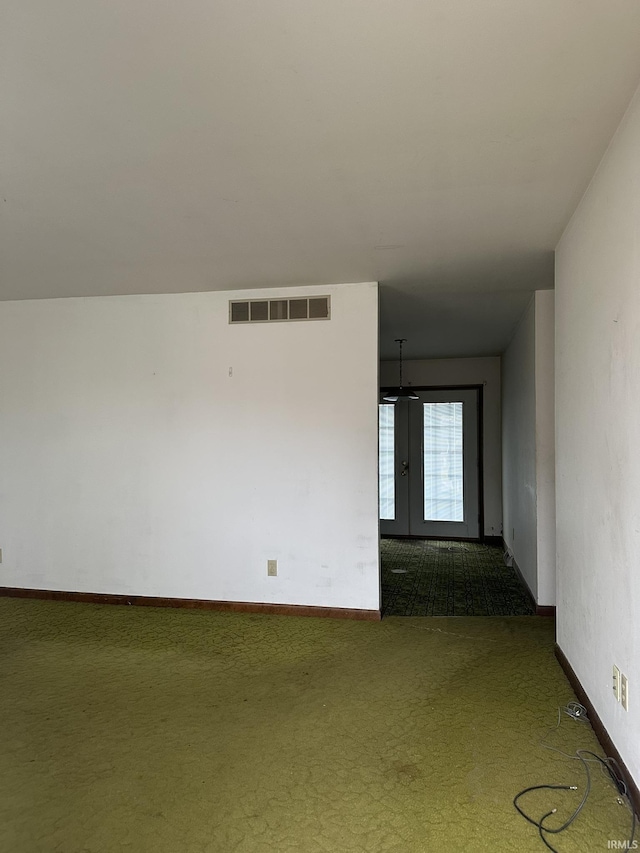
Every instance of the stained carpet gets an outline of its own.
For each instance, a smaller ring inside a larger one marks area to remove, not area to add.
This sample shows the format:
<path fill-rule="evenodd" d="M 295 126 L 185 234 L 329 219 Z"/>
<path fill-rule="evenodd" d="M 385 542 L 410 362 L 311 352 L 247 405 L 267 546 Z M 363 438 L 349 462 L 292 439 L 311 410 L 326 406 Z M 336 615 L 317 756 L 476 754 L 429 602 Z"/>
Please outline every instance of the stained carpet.
<path fill-rule="evenodd" d="M 530 597 L 515 570 L 505 565 L 502 548 L 469 542 L 420 540 L 381 539 L 382 615 L 423 616 L 505 616 L 532 615 L 534 611 Z"/>
<path fill-rule="evenodd" d="M 565 718 L 557 729 L 557 708 L 575 698 L 554 657 L 552 621 L 539 618 L 388 618 L 379 623 L 7 599 L 0 600 L 0 850 L 7 853 L 423 853 L 493 851 L 546 852 L 535 829 L 514 812 L 512 797 L 525 786 L 547 782 L 579 785 L 578 792 L 536 792 L 522 803 L 538 817 L 557 805 L 559 823 L 577 803 L 584 788 L 580 764 L 542 747 L 542 741 L 571 754 L 577 747 L 598 748 L 590 727 Z M 603 775 L 594 771 L 592 796 L 576 822 L 554 842 L 563 853 L 607 849 L 609 839 L 625 840 L 631 815 Z"/>

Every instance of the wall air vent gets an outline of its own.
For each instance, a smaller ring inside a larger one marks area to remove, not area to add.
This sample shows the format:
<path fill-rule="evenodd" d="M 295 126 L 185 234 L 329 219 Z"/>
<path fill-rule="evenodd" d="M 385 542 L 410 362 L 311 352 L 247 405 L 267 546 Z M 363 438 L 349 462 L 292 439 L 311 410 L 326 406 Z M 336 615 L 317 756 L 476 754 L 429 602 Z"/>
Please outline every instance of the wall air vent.
<path fill-rule="evenodd" d="M 330 320 L 330 296 L 315 296 L 313 297 L 296 297 L 288 299 L 251 300 L 229 301 L 229 322 L 233 324 L 263 322 L 275 322 L 305 320 Z"/>

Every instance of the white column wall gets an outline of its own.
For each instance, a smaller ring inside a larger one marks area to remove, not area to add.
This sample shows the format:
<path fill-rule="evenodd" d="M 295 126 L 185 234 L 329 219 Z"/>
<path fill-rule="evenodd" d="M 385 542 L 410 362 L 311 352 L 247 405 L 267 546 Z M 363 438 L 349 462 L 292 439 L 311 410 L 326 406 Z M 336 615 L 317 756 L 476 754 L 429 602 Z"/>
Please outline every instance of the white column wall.
<path fill-rule="evenodd" d="M 536 539 L 538 584 L 537 604 L 547 606 L 556 604 L 556 513 L 555 480 L 555 373 L 554 357 L 555 349 L 554 321 L 555 299 L 554 291 L 544 290 L 535 292 L 535 383 L 536 419 Z"/>
<path fill-rule="evenodd" d="M 502 359 L 502 378 L 504 539 L 538 605 L 553 606 L 556 600 L 555 539 L 555 439 L 554 416 L 554 291 L 536 291 Z"/>
<path fill-rule="evenodd" d="M 536 601 L 538 600 L 537 502 L 536 487 L 536 381 L 535 373 L 536 353 L 535 295 L 531 300 L 502 359 L 502 411 L 504 540 L 507 547 L 513 554 L 519 568 Z"/>

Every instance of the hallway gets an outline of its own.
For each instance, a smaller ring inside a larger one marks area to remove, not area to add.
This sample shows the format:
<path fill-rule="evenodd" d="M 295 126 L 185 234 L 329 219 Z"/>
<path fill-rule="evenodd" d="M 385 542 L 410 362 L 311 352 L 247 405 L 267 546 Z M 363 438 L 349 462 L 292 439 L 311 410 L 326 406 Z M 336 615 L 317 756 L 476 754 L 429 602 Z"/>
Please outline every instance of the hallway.
<path fill-rule="evenodd" d="M 505 565 L 502 548 L 478 543 L 457 541 L 382 538 L 381 542 L 382 616 L 508 616 L 533 615 L 534 611 L 531 598 L 515 570 Z"/>

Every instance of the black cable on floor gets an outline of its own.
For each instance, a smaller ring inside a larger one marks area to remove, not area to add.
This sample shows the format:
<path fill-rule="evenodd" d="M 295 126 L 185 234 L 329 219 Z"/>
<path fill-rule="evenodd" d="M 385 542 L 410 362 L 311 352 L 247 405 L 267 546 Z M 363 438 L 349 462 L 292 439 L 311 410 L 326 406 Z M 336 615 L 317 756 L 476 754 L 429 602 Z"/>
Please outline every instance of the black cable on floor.
<path fill-rule="evenodd" d="M 514 797 L 513 803 L 517 811 L 529 822 L 533 825 L 539 828 L 540 822 L 533 819 L 522 810 L 518 804 L 518 800 L 524 795 L 532 791 L 544 789 L 557 790 L 577 790 L 577 786 L 557 785 L 544 784 L 527 787 Z M 555 809 L 547 814 L 551 814 L 555 812 Z"/>
<path fill-rule="evenodd" d="M 536 820 L 526 813 L 520 806 L 518 802 L 522 796 L 532 791 L 544 789 L 555 790 L 577 790 L 577 786 L 557 785 L 546 784 L 531 786 L 521 791 L 514 797 L 513 804 L 516 809 L 528 822 L 537 827 L 540 836 L 546 847 L 554 853 L 559 853 L 549 842 L 545 834 L 557 835 L 566 830 L 576 819 L 584 807 L 591 791 L 591 776 L 588 763 L 591 760 L 596 760 L 605 768 L 621 796 L 625 799 L 631 810 L 632 818 L 630 837 L 625 849 L 633 849 L 636 826 L 636 820 L 635 811 L 629 798 L 627 788 L 615 759 L 609 758 L 604 759 L 591 751 L 580 749 L 576 751 L 576 756 L 584 766 L 586 777 L 585 791 L 581 800 L 577 807 L 568 819 L 560 826 L 555 828 L 545 825 L 545 821 L 558 811 L 555 808 L 543 815 L 540 820 Z M 583 757 L 591 755 L 590 759 Z M 614 768 L 618 770 L 617 774 Z"/>

